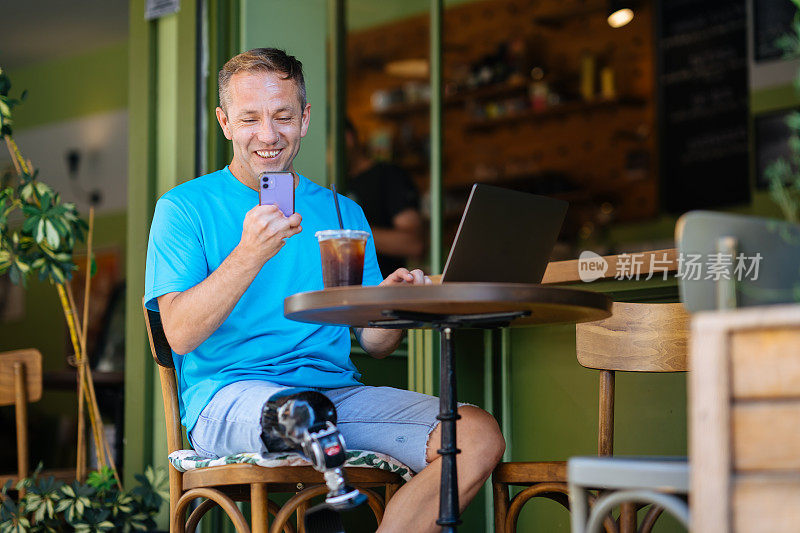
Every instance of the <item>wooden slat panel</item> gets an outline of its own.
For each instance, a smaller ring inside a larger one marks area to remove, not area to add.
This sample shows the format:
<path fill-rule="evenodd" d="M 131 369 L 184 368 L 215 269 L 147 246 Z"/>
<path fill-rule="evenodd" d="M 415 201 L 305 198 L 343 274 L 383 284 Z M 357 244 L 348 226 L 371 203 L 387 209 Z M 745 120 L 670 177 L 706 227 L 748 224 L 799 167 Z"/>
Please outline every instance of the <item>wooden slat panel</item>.
<path fill-rule="evenodd" d="M 733 510 L 734 532 L 739 533 L 796 533 L 800 528 L 800 476 L 794 476 L 789 478 L 761 476 L 757 477 L 748 476 L 735 478 L 733 489 Z"/>
<path fill-rule="evenodd" d="M 688 377 L 689 409 L 689 455 L 691 459 L 690 486 L 691 532 L 730 532 L 730 500 L 729 495 L 731 454 L 730 423 L 730 389 L 727 353 L 729 336 L 726 331 L 704 317 L 695 317 L 692 322 Z"/>
<path fill-rule="evenodd" d="M 25 365 L 26 382 L 29 402 L 34 402 L 41 399 L 42 389 L 42 370 L 41 353 L 35 349 L 26 349 L 0 353 L 0 406 L 7 405 L 13 405 L 15 400 L 14 381 L 14 363 L 20 362 Z"/>
<path fill-rule="evenodd" d="M 612 307 L 612 316 L 603 320 L 576 325 L 576 341 L 578 362 L 584 367 L 607 370 L 650 372 L 671 372 L 687 370 L 687 348 L 689 328 L 689 316 L 681 304 L 644 304 L 615 302 Z"/>
<path fill-rule="evenodd" d="M 732 385 L 734 398 L 762 398 L 793 397 L 800 398 L 800 357 L 797 352 L 797 348 L 800 344 L 800 329 L 773 329 L 741 331 L 732 334 Z"/>
<path fill-rule="evenodd" d="M 732 411 L 733 457 L 735 469 L 739 471 L 767 470 L 780 471 L 800 471 L 800 400 L 791 402 L 766 402 L 734 404 Z"/>

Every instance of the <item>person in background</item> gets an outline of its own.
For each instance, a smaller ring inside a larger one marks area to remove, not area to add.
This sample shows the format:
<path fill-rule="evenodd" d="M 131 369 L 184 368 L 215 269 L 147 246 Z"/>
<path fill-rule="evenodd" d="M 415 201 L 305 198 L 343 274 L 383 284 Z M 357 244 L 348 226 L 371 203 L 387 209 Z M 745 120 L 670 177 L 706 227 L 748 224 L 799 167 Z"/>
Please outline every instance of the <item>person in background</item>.
<path fill-rule="evenodd" d="M 383 272 L 392 272 L 411 263 L 419 263 L 424 252 L 423 225 L 419 209 L 419 194 L 408 173 L 398 166 L 387 162 L 374 161 L 368 154 L 358 138 L 358 132 L 348 119 L 345 126 L 345 134 L 349 180 L 348 185 L 348 196 L 361 206 L 372 230 L 380 267 Z"/>

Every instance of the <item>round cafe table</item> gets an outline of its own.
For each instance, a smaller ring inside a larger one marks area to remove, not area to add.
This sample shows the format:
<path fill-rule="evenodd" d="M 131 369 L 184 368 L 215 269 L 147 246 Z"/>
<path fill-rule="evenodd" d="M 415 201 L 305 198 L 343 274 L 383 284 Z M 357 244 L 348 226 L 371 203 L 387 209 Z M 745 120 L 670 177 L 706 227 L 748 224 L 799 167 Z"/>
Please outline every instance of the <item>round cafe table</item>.
<path fill-rule="evenodd" d="M 303 322 L 354 327 L 409 328 L 431 328 L 441 331 L 440 380 L 440 395 L 441 447 L 438 451 L 442 456 L 439 525 L 447 532 L 454 531 L 459 523 L 456 458 L 456 421 L 459 417 L 457 413 L 455 367 L 452 332 L 456 328 L 491 328 L 576 323 L 599 320 L 610 316 L 611 300 L 603 294 L 575 289 L 528 284 L 490 283 L 446 283 L 437 285 L 352 286 L 295 294 L 284 300 L 284 313 L 287 318 Z"/>

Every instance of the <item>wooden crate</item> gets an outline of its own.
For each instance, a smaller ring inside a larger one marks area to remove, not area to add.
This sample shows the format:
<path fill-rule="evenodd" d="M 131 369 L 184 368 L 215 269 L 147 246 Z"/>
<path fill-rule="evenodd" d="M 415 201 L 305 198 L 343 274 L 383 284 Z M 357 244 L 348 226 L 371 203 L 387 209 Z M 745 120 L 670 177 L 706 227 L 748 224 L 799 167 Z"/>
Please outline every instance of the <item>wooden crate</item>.
<path fill-rule="evenodd" d="M 700 532 L 775 533 L 800 531 L 800 305 L 782 305 L 725 312 L 698 313 L 692 321 L 689 372 L 691 490 L 691 530 Z"/>

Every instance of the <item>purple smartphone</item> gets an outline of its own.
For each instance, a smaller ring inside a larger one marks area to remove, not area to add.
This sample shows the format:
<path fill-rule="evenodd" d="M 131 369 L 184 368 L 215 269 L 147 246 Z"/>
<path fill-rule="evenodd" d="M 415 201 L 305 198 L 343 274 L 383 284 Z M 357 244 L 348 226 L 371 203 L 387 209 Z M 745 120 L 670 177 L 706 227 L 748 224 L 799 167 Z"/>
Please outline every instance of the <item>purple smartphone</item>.
<path fill-rule="evenodd" d="M 272 204 L 277 205 L 283 214 L 287 217 L 294 213 L 294 177 L 292 172 L 262 172 L 259 177 L 259 205 L 268 205 Z"/>

